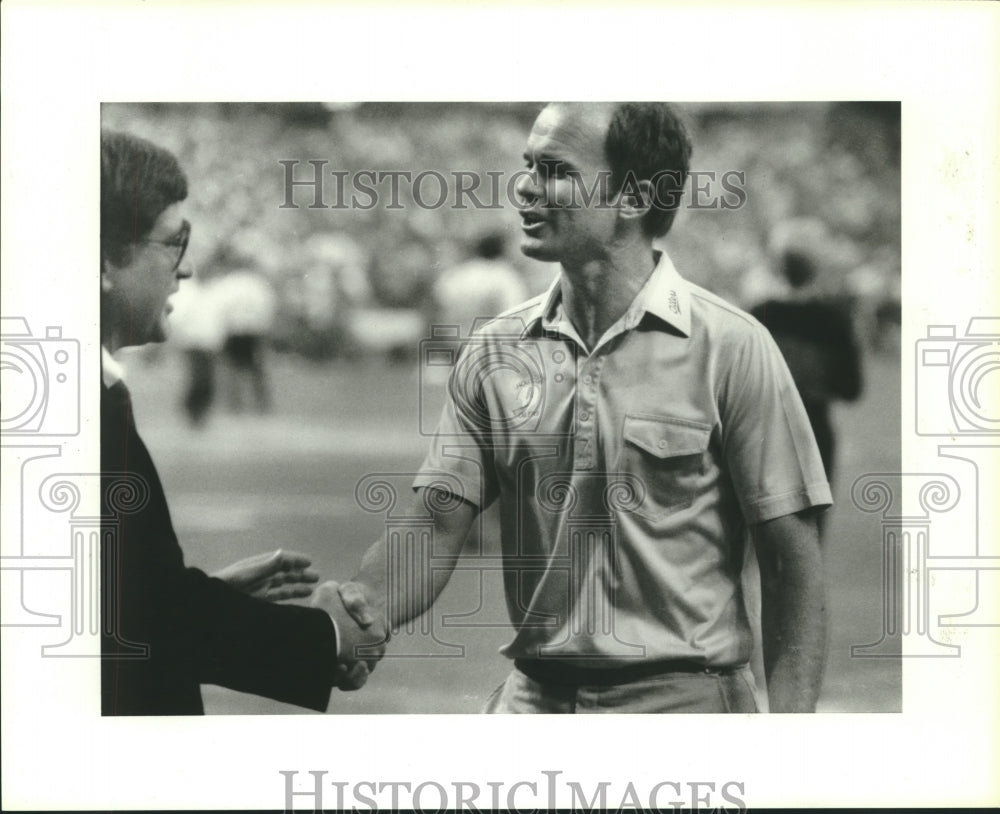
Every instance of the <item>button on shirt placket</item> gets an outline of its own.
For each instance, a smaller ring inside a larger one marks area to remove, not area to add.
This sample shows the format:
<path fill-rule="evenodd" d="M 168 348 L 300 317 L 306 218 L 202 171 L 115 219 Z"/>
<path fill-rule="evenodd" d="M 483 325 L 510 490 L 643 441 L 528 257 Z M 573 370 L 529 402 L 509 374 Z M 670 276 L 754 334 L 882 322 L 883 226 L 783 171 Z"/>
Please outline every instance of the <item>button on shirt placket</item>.
<path fill-rule="evenodd" d="M 605 357 L 601 351 L 595 351 L 590 357 L 582 354 L 578 357 L 578 373 L 576 385 L 576 395 L 577 423 L 573 447 L 573 470 L 592 470 L 596 467 L 597 437 L 597 407 L 600 372 Z"/>
<path fill-rule="evenodd" d="M 596 420 L 597 390 L 600 367 L 603 363 L 603 356 L 598 347 L 591 355 L 563 311 L 560 304 L 551 322 L 543 320 L 542 327 L 560 336 L 575 346 L 576 367 L 575 381 L 570 384 L 574 388 L 573 399 L 574 411 L 569 441 L 574 471 L 592 471 L 596 465 L 597 424 Z"/>
<path fill-rule="evenodd" d="M 633 307 L 614 325 L 605 334 L 591 353 L 587 354 L 581 343 L 578 359 L 578 369 L 576 397 L 577 421 L 573 447 L 573 470 L 594 470 L 598 464 L 598 428 L 597 413 L 601 372 L 608 355 L 620 342 L 621 335 L 630 331 L 638 325 L 643 313 L 642 309 Z"/>

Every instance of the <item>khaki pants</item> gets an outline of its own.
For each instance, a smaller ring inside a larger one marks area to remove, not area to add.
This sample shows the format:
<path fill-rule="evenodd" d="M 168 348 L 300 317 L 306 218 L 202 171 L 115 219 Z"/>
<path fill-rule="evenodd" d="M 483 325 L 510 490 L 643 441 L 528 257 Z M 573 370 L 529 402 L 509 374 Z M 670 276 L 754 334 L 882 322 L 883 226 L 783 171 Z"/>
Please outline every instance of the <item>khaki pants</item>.
<path fill-rule="evenodd" d="M 492 693 L 484 708 L 485 713 L 758 713 L 753 688 L 753 677 L 748 666 L 728 673 L 671 673 L 612 686 L 593 686 L 540 683 L 515 668 L 504 682 Z"/>

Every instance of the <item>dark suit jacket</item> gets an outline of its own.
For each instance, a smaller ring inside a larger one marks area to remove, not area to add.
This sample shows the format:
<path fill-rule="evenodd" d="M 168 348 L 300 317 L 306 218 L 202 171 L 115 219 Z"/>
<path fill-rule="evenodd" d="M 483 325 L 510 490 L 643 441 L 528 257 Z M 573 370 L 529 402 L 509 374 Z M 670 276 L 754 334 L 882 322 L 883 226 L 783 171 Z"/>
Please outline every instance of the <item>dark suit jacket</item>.
<path fill-rule="evenodd" d="M 106 715 L 154 715 L 203 714 L 200 683 L 215 684 L 318 710 L 325 710 L 333 681 L 336 647 L 333 623 L 324 611 L 299 606 L 274 604 L 248 597 L 220 581 L 184 564 L 158 474 L 136 427 L 127 388 L 119 384 L 101 393 L 101 463 L 103 488 L 102 603 L 102 713 Z M 140 481 L 140 494 L 128 491 Z M 139 655 L 145 645 L 149 655 Z"/>

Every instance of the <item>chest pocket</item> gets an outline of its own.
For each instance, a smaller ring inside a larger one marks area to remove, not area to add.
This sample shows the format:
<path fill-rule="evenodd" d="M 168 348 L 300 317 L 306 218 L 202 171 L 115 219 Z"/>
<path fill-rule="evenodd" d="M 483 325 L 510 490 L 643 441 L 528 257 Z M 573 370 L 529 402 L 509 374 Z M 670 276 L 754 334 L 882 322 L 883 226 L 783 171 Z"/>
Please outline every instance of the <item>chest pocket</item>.
<path fill-rule="evenodd" d="M 705 456 L 709 446 L 711 427 L 706 424 L 663 416 L 643 415 L 625 415 L 622 450 L 619 471 L 638 480 L 644 488 L 644 496 L 635 512 L 653 521 L 670 513 L 690 506 L 706 468 Z"/>

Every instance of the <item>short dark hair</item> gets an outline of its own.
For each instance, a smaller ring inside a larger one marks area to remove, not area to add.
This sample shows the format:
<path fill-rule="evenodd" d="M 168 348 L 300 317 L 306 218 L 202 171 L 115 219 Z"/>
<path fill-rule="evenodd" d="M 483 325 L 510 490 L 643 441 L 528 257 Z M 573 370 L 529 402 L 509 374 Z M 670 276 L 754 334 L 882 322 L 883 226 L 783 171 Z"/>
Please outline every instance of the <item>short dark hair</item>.
<path fill-rule="evenodd" d="M 126 248 L 131 244 L 146 237 L 163 210 L 187 197 L 187 180 L 175 156 L 169 151 L 141 138 L 123 132 L 101 131 L 101 261 L 109 260 L 119 265 L 124 261 Z"/>
<path fill-rule="evenodd" d="M 605 143 L 606 158 L 612 171 L 612 186 L 615 193 L 620 192 L 627 181 L 651 180 L 654 185 L 652 206 L 641 222 L 645 236 L 655 237 L 667 234 L 674 220 L 688 172 L 692 148 L 687 129 L 676 110 L 669 103 L 641 102 L 618 103 L 613 112 Z"/>
<path fill-rule="evenodd" d="M 781 270 L 791 286 L 796 289 L 801 288 L 814 280 L 817 272 L 816 265 L 813 257 L 807 252 L 788 248 L 781 257 Z"/>
<path fill-rule="evenodd" d="M 506 240 L 505 235 L 501 232 L 491 232 L 482 236 L 477 240 L 475 248 L 476 255 L 483 258 L 492 260 L 502 256 L 504 252 Z"/>

